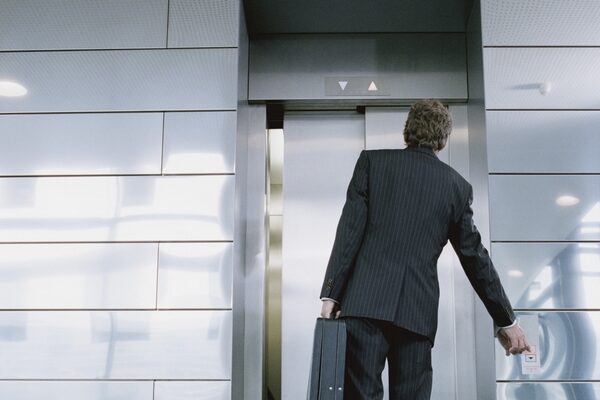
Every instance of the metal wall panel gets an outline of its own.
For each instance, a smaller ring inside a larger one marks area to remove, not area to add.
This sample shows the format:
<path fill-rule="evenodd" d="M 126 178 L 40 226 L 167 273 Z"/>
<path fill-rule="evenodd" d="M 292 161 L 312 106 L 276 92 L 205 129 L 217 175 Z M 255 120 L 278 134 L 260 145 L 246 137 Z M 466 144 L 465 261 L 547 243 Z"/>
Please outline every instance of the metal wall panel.
<path fill-rule="evenodd" d="M 597 28 L 600 11 L 597 1 L 558 1 L 546 2 L 506 0 L 501 2 L 484 0 L 482 6 L 484 59 L 489 172 L 507 174 L 490 176 L 490 194 L 492 254 L 508 295 L 516 309 L 540 310 L 539 314 L 521 311 L 519 315 L 539 316 L 539 327 L 531 323 L 538 318 L 521 318 L 530 343 L 539 341 L 540 372 L 536 372 L 535 363 L 527 365 L 527 357 L 505 357 L 500 346 L 496 344 L 497 399 L 599 399 L 597 383 L 585 380 L 599 380 L 600 371 L 596 356 L 600 322 L 597 272 L 600 267 L 600 177 L 600 166 L 597 155 L 600 142 L 597 132 L 600 104 L 597 66 L 600 61 L 600 33 Z M 558 175 L 531 175 L 537 173 Z"/>
<path fill-rule="evenodd" d="M 250 46 L 249 100 L 310 100 L 323 99 L 330 100 L 370 98 L 382 100 L 432 98 L 465 100 L 467 93 L 464 34 L 392 34 L 384 35 L 362 34 L 358 35 L 287 35 L 283 37 L 274 36 L 253 40 Z M 326 81 L 334 78 L 333 85 L 338 87 L 334 80 L 338 78 L 359 79 L 369 85 L 370 78 L 379 79 L 378 88 L 380 95 L 358 95 L 352 96 L 326 95 Z"/>
<path fill-rule="evenodd" d="M 600 136 L 597 131 L 600 124 L 600 111 L 489 111 L 486 113 L 488 149 L 489 172 L 508 172 L 575 173 L 600 173 Z"/>
<path fill-rule="evenodd" d="M 600 308 L 600 296 L 595 296 L 594 292 L 600 287 L 600 277 L 597 273 L 600 269 L 600 243 L 493 243 L 492 248 L 493 257 L 508 296 L 515 308 L 526 309 L 589 309 Z"/>
<path fill-rule="evenodd" d="M 22 50 L 124 48 L 165 47 L 167 31 L 167 0 L 134 0 L 104 1 L 86 0 L 72 1 L 50 0 L 29 0 L 25 1 L 3 1 L 0 16 L 0 50 Z"/>
<path fill-rule="evenodd" d="M 0 242 L 117 241 L 198 240 L 233 240 L 234 188 L 234 175 L 206 175 L 202 176 L 145 176 L 6 178 L 0 179 Z"/>
<path fill-rule="evenodd" d="M 231 365 L 231 311 L 205 311 L 198 311 L 39 311 L 5 311 L 0 313 L 0 353 L 3 361 L 0 365 L 0 379 L 230 379 Z"/>
<path fill-rule="evenodd" d="M 235 173 L 236 135 L 237 127 L 236 112 L 180 112 L 178 113 L 165 113 L 164 130 L 164 156 L 163 173 Z"/>
<path fill-rule="evenodd" d="M 156 304 L 156 282 L 157 244 L 145 243 L 90 243 L 86 244 L 0 244 L 0 308 L 9 309 L 26 309 L 145 308 L 154 308 Z"/>
<path fill-rule="evenodd" d="M 496 368 L 498 380 L 518 381 L 525 380 L 600 380 L 600 358 L 596 356 L 600 350 L 600 311 L 572 311 L 568 312 L 539 312 L 539 351 L 541 366 L 540 372 L 535 374 L 522 374 L 521 357 L 506 357 L 501 346 L 496 345 Z M 587 296 L 598 296 L 598 290 L 587 292 Z M 518 315 L 531 314 L 519 311 Z"/>
<path fill-rule="evenodd" d="M 139 381 L 135 382 L 117 381 L 0 381 L 0 397 L 4 399 L 17 400 L 32 400 L 36 399 L 57 400 L 152 400 L 153 385 L 151 381 L 143 382 Z"/>
<path fill-rule="evenodd" d="M 569 383 L 565 382 L 560 383 L 554 382 L 533 382 L 531 383 L 498 383 L 497 390 L 497 400 L 595 400 L 600 399 L 600 384 L 596 382 L 573 382 Z"/>
<path fill-rule="evenodd" d="M 482 2 L 483 38 L 483 46 L 520 46 L 525 45 L 548 46 L 574 46 L 581 45 L 596 46 L 600 45 L 600 32 L 597 25 L 600 20 L 600 6 L 596 0 L 562 1 L 556 1 L 546 2 L 534 0 L 506 0 L 500 1 L 486 0 Z"/>
<path fill-rule="evenodd" d="M 169 0 L 168 47 L 238 47 L 239 16 L 240 0 Z"/>
<path fill-rule="evenodd" d="M 600 63 L 600 48 L 484 48 L 486 108 L 491 109 L 600 109 L 600 82 L 597 78 L 597 67 Z"/>
<path fill-rule="evenodd" d="M 163 243 L 159 244 L 158 299 L 158 308 L 231 308 L 233 261 L 233 242 L 223 243 Z"/>
<path fill-rule="evenodd" d="M 0 112 L 69 112 L 82 111 L 167 110 L 236 109 L 237 99 L 237 49 L 190 49 L 184 50 L 170 49 L 163 50 L 31 52 L 0 53 L 0 76 L 24 85 L 30 94 L 20 98 L 0 97 Z"/>
<path fill-rule="evenodd" d="M 235 356 L 243 346 L 243 296 L 232 302 L 234 266 L 242 272 L 245 230 L 244 173 L 235 174 L 236 156 L 237 125 L 238 92 L 247 87 L 241 61 L 248 55 L 238 53 L 240 6 L 239 0 L 149 0 L 95 1 L 30 0 L 5 2 L 0 18 L 0 77 L 22 84 L 28 91 L 27 96 L 0 99 L 0 221 L 0 399 L 47 399 L 137 400 L 193 398 L 224 400 L 243 385 L 243 356 Z M 164 174 L 192 174 L 196 176 L 160 176 Z"/>
<path fill-rule="evenodd" d="M 58 114 L 0 115 L 0 175 L 55 175 L 66 174 L 70 175 L 91 174 L 161 174 L 162 125 L 163 121 L 163 113 L 112 113 L 110 114 Z"/>
<path fill-rule="evenodd" d="M 600 175 L 581 175 L 577 176 L 559 175 L 545 175 L 541 176 L 527 175 L 518 176 L 496 175 L 490 177 L 491 234 L 494 241 L 567 241 L 600 240 Z"/>
<path fill-rule="evenodd" d="M 229 400 L 232 398 L 231 393 L 231 382 L 226 381 L 200 382 L 179 382 L 157 381 L 155 384 L 154 400 Z"/>

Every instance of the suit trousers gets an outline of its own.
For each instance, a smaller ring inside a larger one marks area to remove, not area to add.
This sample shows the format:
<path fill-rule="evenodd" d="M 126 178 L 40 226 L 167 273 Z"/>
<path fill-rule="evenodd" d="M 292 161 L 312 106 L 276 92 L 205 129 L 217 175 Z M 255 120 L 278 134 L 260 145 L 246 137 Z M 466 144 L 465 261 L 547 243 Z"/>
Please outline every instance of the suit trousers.
<path fill-rule="evenodd" d="M 381 377 L 387 357 L 388 362 L 389 382 L 389 400 L 430 400 L 432 384 L 431 343 L 428 338 L 394 325 L 390 322 L 376 319 L 345 316 L 347 335 L 346 364 L 344 391 L 344 400 L 378 400 L 383 399 L 383 385 Z"/>

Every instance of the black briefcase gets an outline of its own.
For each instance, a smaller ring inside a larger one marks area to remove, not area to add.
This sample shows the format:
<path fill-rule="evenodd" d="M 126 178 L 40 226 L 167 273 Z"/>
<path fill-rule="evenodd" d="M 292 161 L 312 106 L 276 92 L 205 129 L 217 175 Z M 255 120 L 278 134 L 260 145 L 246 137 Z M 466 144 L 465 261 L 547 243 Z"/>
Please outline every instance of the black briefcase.
<path fill-rule="evenodd" d="M 309 379 L 308 400 L 343 400 L 344 396 L 344 384 L 346 341 L 346 327 L 344 319 L 331 319 L 317 318 L 314 335 L 312 363 Z"/>

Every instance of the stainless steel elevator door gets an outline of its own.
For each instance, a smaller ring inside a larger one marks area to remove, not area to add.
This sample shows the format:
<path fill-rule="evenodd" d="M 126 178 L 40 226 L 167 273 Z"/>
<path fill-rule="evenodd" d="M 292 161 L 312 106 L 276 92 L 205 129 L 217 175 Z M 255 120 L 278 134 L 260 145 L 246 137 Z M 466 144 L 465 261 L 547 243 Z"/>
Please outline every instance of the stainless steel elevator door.
<path fill-rule="evenodd" d="M 391 148 L 404 148 L 402 133 L 407 113 L 407 108 L 377 108 L 367 108 L 365 115 L 352 112 L 287 112 L 284 118 L 283 228 L 282 239 L 282 399 L 295 400 L 306 398 L 314 324 L 321 307 L 319 293 L 344 202 L 347 188 L 358 156 L 362 149 Z M 438 271 L 440 283 L 440 305 L 438 333 L 433 353 L 434 382 L 432 400 L 446 400 L 450 399 L 475 400 L 475 369 L 473 319 L 473 293 L 449 244 L 439 258 Z M 438 157 L 443 161 L 449 163 L 462 173 L 468 171 L 468 155 L 465 106 L 451 107 L 455 127 L 448 146 Z M 387 400 L 387 365 L 382 374 L 385 396 Z"/>
<path fill-rule="evenodd" d="M 357 158 L 365 143 L 365 130 L 364 115 L 353 112 L 291 112 L 284 115 L 283 227 L 282 236 L 282 399 L 289 400 L 305 399 L 306 395 L 315 320 L 319 316 L 321 304 L 319 296 L 323 278 L 338 222 L 345 199 L 345 193 Z"/>

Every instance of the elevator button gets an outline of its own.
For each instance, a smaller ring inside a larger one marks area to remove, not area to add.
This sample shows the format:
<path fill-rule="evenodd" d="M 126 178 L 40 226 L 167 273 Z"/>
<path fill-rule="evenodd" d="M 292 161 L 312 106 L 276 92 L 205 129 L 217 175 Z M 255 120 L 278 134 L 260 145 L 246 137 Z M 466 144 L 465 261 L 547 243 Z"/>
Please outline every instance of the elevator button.
<path fill-rule="evenodd" d="M 536 354 L 526 354 L 525 357 L 525 361 L 528 362 L 532 363 L 537 361 L 537 357 Z"/>

